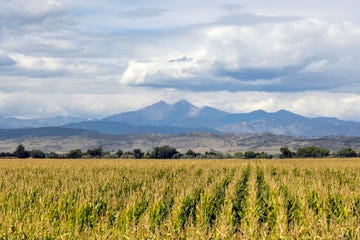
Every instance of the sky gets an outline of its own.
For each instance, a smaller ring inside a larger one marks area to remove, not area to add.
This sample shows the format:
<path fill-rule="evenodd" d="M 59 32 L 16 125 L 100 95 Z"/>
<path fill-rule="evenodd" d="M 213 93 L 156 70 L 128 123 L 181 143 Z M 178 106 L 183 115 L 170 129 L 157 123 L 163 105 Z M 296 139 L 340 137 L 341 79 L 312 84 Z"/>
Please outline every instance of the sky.
<path fill-rule="evenodd" d="M 0 116 L 7 117 L 35 118 L 62 115 L 101 118 L 109 115 L 141 108 L 161 100 L 173 103 L 183 98 L 200 107 L 210 106 L 231 112 L 248 112 L 260 109 L 272 112 L 284 109 L 309 117 L 329 116 L 347 120 L 360 121 L 360 18 L 360 0 L 302 1 L 272 0 L 271 4 L 265 0 L 174 0 L 170 1 L 146 0 L 0 0 L 0 105 Z"/>

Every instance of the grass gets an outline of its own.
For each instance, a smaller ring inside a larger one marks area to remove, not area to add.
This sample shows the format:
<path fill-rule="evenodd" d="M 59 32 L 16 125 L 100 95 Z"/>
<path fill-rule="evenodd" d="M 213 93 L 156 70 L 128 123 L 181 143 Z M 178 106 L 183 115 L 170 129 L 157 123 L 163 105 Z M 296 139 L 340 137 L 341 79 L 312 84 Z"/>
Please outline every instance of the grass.
<path fill-rule="evenodd" d="M 360 239 L 360 159 L 327 159 L 253 160 L 50 160 L 28 160 L 0 159 L 0 239 L 191 239 L 290 239 L 295 238 L 318 239 Z"/>

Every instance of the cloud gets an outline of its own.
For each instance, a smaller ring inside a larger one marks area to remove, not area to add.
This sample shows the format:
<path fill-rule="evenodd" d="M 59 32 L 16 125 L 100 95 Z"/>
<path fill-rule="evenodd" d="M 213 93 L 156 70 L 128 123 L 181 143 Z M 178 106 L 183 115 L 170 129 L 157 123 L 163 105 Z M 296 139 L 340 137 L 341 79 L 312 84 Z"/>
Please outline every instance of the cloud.
<path fill-rule="evenodd" d="M 229 25 L 207 26 L 195 29 L 189 33 L 196 40 L 184 51 L 186 62 L 174 61 L 158 56 L 153 59 L 130 61 L 126 70 L 120 79 L 120 83 L 136 86 L 172 87 L 174 88 L 194 90 L 193 86 L 203 86 L 205 90 L 232 90 L 237 91 L 244 90 L 267 91 L 300 91 L 316 89 L 333 90 L 348 83 L 349 85 L 348 91 L 359 91 L 350 87 L 360 75 L 357 68 L 360 54 L 360 25 L 348 24 L 349 23 L 334 24 L 314 19 L 301 19 L 301 20 L 244 26 Z M 329 64 L 328 72 L 324 69 Z M 176 46 L 176 41 L 170 44 Z M 176 59 L 177 52 L 173 50 Z M 260 81 L 264 84 L 255 84 Z M 165 36 L 164 42 L 168 43 Z M 219 81 L 224 84 L 219 86 Z"/>
<path fill-rule="evenodd" d="M 5 53 L 1 51 L 0 52 L 0 68 L 3 67 L 14 65 L 16 62 L 12 59 Z"/>
<path fill-rule="evenodd" d="M 100 118 L 125 111 L 137 110 L 157 101 L 162 100 L 173 103 L 181 99 L 187 99 L 198 106 L 210 106 L 227 111 L 237 113 L 254 111 L 259 109 L 263 109 L 270 112 L 274 112 L 282 109 L 286 109 L 305 116 L 312 117 L 324 116 L 335 117 L 347 120 L 355 120 L 360 121 L 360 113 L 356 111 L 360 98 L 360 94 L 318 92 L 314 91 L 297 93 L 239 92 L 220 91 L 216 92 L 204 92 L 198 93 L 186 91 L 170 89 L 164 89 L 160 92 L 155 89 L 141 88 L 135 89 L 123 88 L 116 94 L 64 93 L 55 93 L 41 94 L 25 92 L 20 92 L 8 93 L 0 92 L 0 110 L 3 116 L 29 116 L 36 117 L 45 116 L 64 115 L 94 117 Z"/>
<path fill-rule="evenodd" d="M 131 10 L 122 12 L 121 15 L 128 18 L 136 18 L 153 17 L 157 17 L 168 11 L 169 10 L 157 8 L 137 8 Z"/>
<path fill-rule="evenodd" d="M 70 24 L 71 20 L 67 14 L 67 7 L 61 1 L 55 0 L 10 0 L 2 3 L 2 6 L 0 10 L 0 22 L 2 27 L 9 30 L 13 30 L 13 28 L 20 28 L 26 26 L 28 31 L 32 29 L 39 29 L 40 25 L 42 27 L 62 24 L 65 22 Z"/>

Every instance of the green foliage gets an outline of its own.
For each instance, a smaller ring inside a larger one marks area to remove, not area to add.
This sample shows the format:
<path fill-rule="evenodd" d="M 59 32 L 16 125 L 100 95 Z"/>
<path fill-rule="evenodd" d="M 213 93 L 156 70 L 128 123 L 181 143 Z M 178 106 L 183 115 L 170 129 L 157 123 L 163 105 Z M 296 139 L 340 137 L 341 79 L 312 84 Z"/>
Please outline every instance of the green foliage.
<path fill-rule="evenodd" d="M 299 148 L 296 153 L 296 157 L 301 157 L 305 158 L 312 157 L 316 158 L 317 157 L 324 157 L 329 156 L 330 152 L 328 149 L 316 147 L 317 146 L 307 146 L 309 147 Z"/>
<path fill-rule="evenodd" d="M 115 153 L 118 158 L 122 157 L 123 153 L 123 151 L 119 149 L 116 153 Z"/>
<path fill-rule="evenodd" d="M 33 150 L 30 152 L 30 156 L 33 158 L 45 158 L 46 156 L 46 155 L 43 151 L 39 150 Z"/>
<path fill-rule="evenodd" d="M 308 195 L 307 198 L 308 207 L 313 210 L 316 215 L 319 215 L 320 211 L 320 210 L 322 207 L 322 206 L 319 195 L 318 194 L 316 191 L 312 190 Z"/>
<path fill-rule="evenodd" d="M 204 224 L 209 227 L 213 227 L 214 224 L 221 210 L 221 208 L 224 202 L 226 193 L 226 190 L 229 184 L 230 180 L 229 178 L 226 178 L 216 187 L 215 192 L 213 195 L 209 195 L 204 197 L 203 208 L 203 212 Z"/>
<path fill-rule="evenodd" d="M 338 194 L 329 194 L 326 203 L 326 216 L 328 224 L 330 224 L 331 219 L 333 219 L 337 220 L 342 219 L 346 216 L 346 212 L 344 206 L 343 201 L 340 195 Z"/>
<path fill-rule="evenodd" d="M 150 157 L 150 158 L 155 159 L 170 159 L 172 158 L 178 153 L 176 149 L 167 145 L 160 147 L 155 147 L 153 151 L 151 152 Z"/>
<path fill-rule="evenodd" d="M 19 145 L 18 146 L 14 152 L 13 155 L 18 158 L 26 158 L 30 157 L 30 153 L 27 151 L 26 151 L 25 147 L 21 144 Z"/>
<path fill-rule="evenodd" d="M 288 147 L 283 147 L 281 148 L 280 149 L 280 153 L 281 153 L 280 157 L 283 158 L 292 158 L 293 154 L 292 153 L 289 149 Z"/>
<path fill-rule="evenodd" d="M 102 147 L 100 146 L 101 147 L 97 147 L 93 149 L 89 149 L 87 152 L 88 155 L 93 158 L 99 158 L 103 156 L 104 155 Z"/>
<path fill-rule="evenodd" d="M 234 158 L 239 159 L 240 159 L 244 158 L 244 154 L 241 152 L 237 152 L 234 154 Z"/>
<path fill-rule="evenodd" d="M 256 175 L 256 210 L 258 217 L 258 223 L 261 229 L 265 226 L 267 226 L 268 231 L 272 231 L 272 230 L 275 226 L 277 219 L 277 215 L 276 213 L 274 204 L 272 200 L 270 189 L 269 185 L 265 183 L 264 172 L 259 168 L 257 168 Z"/>
<path fill-rule="evenodd" d="M 256 153 L 252 151 L 248 151 L 244 153 L 244 158 L 247 159 L 256 158 Z"/>
<path fill-rule="evenodd" d="M 142 149 L 134 149 L 133 151 L 133 155 L 136 159 L 140 159 L 143 158 L 144 154 L 141 150 Z"/>
<path fill-rule="evenodd" d="M 83 154 L 81 150 L 79 149 L 74 149 L 76 150 L 71 150 L 67 155 L 67 157 L 73 159 L 82 158 Z"/>
<path fill-rule="evenodd" d="M 150 227 L 152 231 L 153 231 L 160 226 L 160 225 L 171 211 L 174 203 L 174 197 L 171 193 L 169 188 L 167 188 L 163 194 L 163 195 L 162 199 L 158 202 L 156 202 L 151 212 L 150 213 Z"/>
<path fill-rule="evenodd" d="M 204 191 L 200 188 L 196 188 L 193 194 L 186 196 L 181 205 L 178 216 L 178 223 L 183 230 L 186 224 L 190 219 L 194 224 L 196 221 L 196 208 L 198 203 L 199 203 L 201 195 Z"/>
<path fill-rule="evenodd" d="M 342 149 L 338 152 L 337 152 L 336 156 L 341 157 L 357 157 L 357 155 L 356 151 L 351 148 L 344 148 Z"/>
<path fill-rule="evenodd" d="M 301 215 L 301 205 L 300 205 L 298 197 L 292 194 L 291 193 L 287 186 L 286 186 L 282 188 L 282 190 L 284 197 L 284 203 L 287 221 L 287 225 L 289 229 L 290 228 L 294 226 L 295 224 L 299 224 Z"/>
<path fill-rule="evenodd" d="M 232 211 L 231 220 L 232 226 L 234 226 L 234 230 L 235 232 L 239 231 L 239 227 L 241 226 L 241 222 L 246 214 L 248 210 L 249 205 L 248 200 L 249 195 L 248 188 L 248 183 L 250 175 L 250 167 L 248 166 L 244 172 L 243 172 L 241 180 L 236 184 L 235 191 L 235 195 L 233 199 L 232 200 L 232 206 L 231 213 Z"/>

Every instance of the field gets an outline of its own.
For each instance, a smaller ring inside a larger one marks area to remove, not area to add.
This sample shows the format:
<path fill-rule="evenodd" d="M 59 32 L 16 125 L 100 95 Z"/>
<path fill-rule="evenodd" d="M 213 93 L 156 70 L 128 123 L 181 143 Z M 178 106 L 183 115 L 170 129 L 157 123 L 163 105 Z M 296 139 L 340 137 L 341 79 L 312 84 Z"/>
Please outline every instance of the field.
<path fill-rule="evenodd" d="M 320 239 L 360 239 L 360 159 L 339 159 L 275 160 L 249 161 L 241 160 L 121 160 L 19 160 L 0 160 L 0 239 L 204 239 L 287 239 L 291 238 Z"/>

